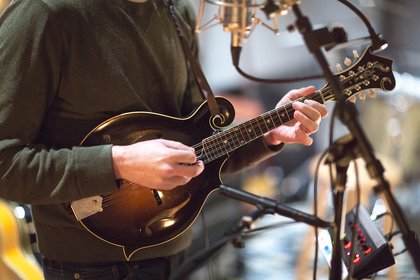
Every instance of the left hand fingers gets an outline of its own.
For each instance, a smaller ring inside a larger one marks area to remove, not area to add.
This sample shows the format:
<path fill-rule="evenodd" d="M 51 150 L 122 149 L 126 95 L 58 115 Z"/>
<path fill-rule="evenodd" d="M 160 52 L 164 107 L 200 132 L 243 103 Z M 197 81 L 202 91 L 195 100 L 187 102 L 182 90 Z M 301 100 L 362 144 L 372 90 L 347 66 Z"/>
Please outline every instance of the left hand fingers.
<path fill-rule="evenodd" d="M 310 134 L 315 133 L 318 129 L 319 125 L 322 115 L 318 110 L 306 104 L 300 102 L 296 102 L 292 105 L 295 110 L 294 115 L 295 120 L 299 122 L 301 124 L 301 128 L 305 133 Z"/>
<path fill-rule="evenodd" d="M 303 102 L 316 110 L 320 113 L 321 117 L 321 118 L 325 118 L 327 116 L 328 112 L 328 110 L 326 106 L 325 105 L 313 100 L 309 99 L 308 99 Z"/>
<path fill-rule="evenodd" d="M 310 137 L 308 136 L 312 133 L 307 133 L 305 128 L 302 127 L 302 124 L 296 124 L 295 127 L 295 133 L 297 142 L 302 144 L 308 146 L 312 145 L 313 141 L 314 140 Z"/>

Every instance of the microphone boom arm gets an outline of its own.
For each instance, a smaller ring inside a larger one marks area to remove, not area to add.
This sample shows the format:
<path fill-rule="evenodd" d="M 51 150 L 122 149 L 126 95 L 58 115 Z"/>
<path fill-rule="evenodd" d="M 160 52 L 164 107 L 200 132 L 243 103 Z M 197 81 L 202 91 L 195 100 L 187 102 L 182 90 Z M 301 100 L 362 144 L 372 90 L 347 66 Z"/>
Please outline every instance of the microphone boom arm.
<path fill-rule="evenodd" d="M 263 208 L 268 212 L 276 213 L 278 214 L 306 224 L 323 228 L 330 228 L 333 224 L 329 222 L 323 220 L 317 217 L 284 205 L 279 204 L 277 201 L 269 198 L 258 196 L 248 192 L 244 191 L 222 184 L 219 189 L 220 189 L 221 193 L 234 199 L 246 202 Z"/>

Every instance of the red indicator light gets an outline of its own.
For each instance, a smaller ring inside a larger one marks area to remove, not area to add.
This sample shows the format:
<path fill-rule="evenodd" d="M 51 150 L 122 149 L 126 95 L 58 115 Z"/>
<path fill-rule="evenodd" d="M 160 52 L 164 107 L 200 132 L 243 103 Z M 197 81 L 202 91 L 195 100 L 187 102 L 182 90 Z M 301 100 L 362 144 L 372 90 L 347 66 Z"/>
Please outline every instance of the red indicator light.
<path fill-rule="evenodd" d="M 349 240 L 347 243 L 345 243 L 343 247 L 345 248 L 343 249 L 350 249 L 352 244 Z"/>

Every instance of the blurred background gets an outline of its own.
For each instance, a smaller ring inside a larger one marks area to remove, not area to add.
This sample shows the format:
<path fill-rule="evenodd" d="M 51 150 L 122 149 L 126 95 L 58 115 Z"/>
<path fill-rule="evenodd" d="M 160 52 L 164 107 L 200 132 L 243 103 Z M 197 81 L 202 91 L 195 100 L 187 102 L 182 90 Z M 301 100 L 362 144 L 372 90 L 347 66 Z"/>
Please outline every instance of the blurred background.
<path fill-rule="evenodd" d="M 351 0 L 350 2 L 363 12 L 375 29 L 389 43 L 389 47 L 377 54 L 394 60 L 393 69 L 397 82 L 396 88 L 391 92 L 377 91 L 374 98 L 367 97 L 365 101 L 357 100 L 358 118 L 377 156 L 385 167 L 385 175 L 391 185 L 391 190 L 403 210 L 411 229 L 420 235 L 420 207 L 418 203 L 420 196 L 420 165 L 416 164 L 420 156 L 420 128 L 416 121 L 420 119 L 420 35 L 417 29 L 419 23 L 420 3 L 415 0 Z M 280 216 L 266 215 L 254 225 L 269 228 L 244 237 L 244 249 L 228 244 L 206 265 L 194 272 L 194 279 L 312 279 L 315 246 L 313 228 L 303 223 L 285 226 L 281 223 L 290 220 Z M 319 215 L 328 220 L 332 219 L 333 211 L 329 173 L 326 166 L 322 164 L 318 174 L 319 181 L 315 182 L 316 164 L 321 154 L 328 148 L 330 132 L 336 140 L 349 132 L 337 119 L 334 123 L 334 132 L 330 131 L 331 115 L 322 124 L 320 129 L 314 136 L 314 144 L 309 147 L 289 145 L 276 157 L 246 172 L 222 176 L 224 183 L 263 196 L 275 199 L 283 204 L 313 214 L 314 183 L 317 187 Z M 216 94 L 227 96 L 235 106 L 237 124 L 253 118 L 274 107 L 278 100 L 291 89 L 312 85 L 321 88 L 327 83 L 322 79 L 315 79 L 302 82 L 275 84 L 253 82 L 241 76 L 234 68 L 230 51 L 232 34 L 224 31 L 223 26 L 214 19 L 218 14 L 217 6 L 206 3 L 204 7 L 198 38 L 200 42 L 200 59 L 209 82 Z M 242 46 L 240 68 L 248 74 L 263 78 L 280 79 L 308 76 L 323 73 L 318 63 L 309 51 L 298 31 L 290 32 L 288 27 L 295 23 L 296 17 L 290 10 L 287 15 L 278 17 L 278 34 L 261 25 L 257 25 Z M 337 62 L 345 69 L 344 59 L 347 57 L 354 61 L 353 50 L 361 54 L 370 44 L 369 40 L 358 40 L 369 35 L 365 25 L 351 10 L 338 1 L 330 0 L 300 0 L 300 7 L 303 14 L 309 17 L 314 29 L 340 27 L 344 29 L 351 44 L 343 45 L 324 52 L 333 72 L 337 72 L 336 67 Z M 254 209 L 251 205 L 240 202 L 216 193 L 210 197 L 194 227 L 196 239 L 191 250 L 192 255 L 216 244 L 231 226 L 240 222 L 242 217 Z M 359 158 L 357 164 L 359 185 L 361 189 L 361 201 L 369 213 L 390 213 L 386 200 L 372 191 L 375 184 L 366 173 L 365 163 Z M 396 264 L 386 269 L 382 269 L 371 278 L 382 279 L 420 279 L 414 268 L 410 255 L 406 252 L 395 257 Z M 354 208 L 355 199 L 356 172 L 349 168 L 346 212 Z M 328 264 L 320 252 L 317 267 L 317 279 L 328 279 Z M 389 232 L 392 221 L 377 219 L 374 224 L 384 236 Z M 405 249 L 397 234 L 389 243 L 394 246 L 393 255 Z M 274 23 L 260 10 L 256 16 L 272 28 Z M 195 3 L 198 15 L 200 4 L 198 0 Z M 202 28 L 209 22 L 214 25 L 209 28 Z M 328 107 L 333 110 L 335 103 L 329 103 Z M 391 231 L 398 231 L 396 226 Z"/>
<path fill-rule="evenodd" d="M 378 157 L 385 168 L 385 174 L 391 185 L 391 189 L 403 210 L 411 229 L 419 236 L 420 232 L 420 146 L 420 127 L 417 123 L 420 119 L 420 35 L 417 29 L 420 24 L 420 4 L 418 0 L 350 0 L 367 17 L 377 32 L 382 34 L 390 47 L 377 54 L 394 60 L 393 69 L 397 82 L 396 88 L 391 92 L 378 91 L 376 97 L 356 102 L 359 120 Z M 291 220 L 278 215 L 267 215 L 252 225 L 261 230 L 246 235 L 236 243 L 229 242 L 203 265 L 196 264 L 190 279 L 311 279 L 316 266 L 318 279 L 328 279 L 329 269 L 323 254 L 319 252 L 318 261 L 315 265 L 314 228 L 302 223 L 289 224 Z M 349 132 L 337 119 L 334 123 L 334 131 L 330 131 L 331 115 L 322 124 L 319 131 L 313 137 L 315 141 L 312 146 L 287 145 L 280 154 L 254 168 L 238 174 L 229 174 L 222 177 L 225 184 L 276 200 L 280 203 L 313 214 L 313 202 L 316 187 L 318 212 L 323 219 L 332 220 L 333 214 L 329 173 L 325 164 L 317 172 L 316 165 L 320 156 L 329 146 L 330 132 L 336 140 Z M 292 89 L 310 85 L 321 88 L 327 83 L 322 79 L 315 79 L 302 82 L 275 84 L 259 83 L 243 78 L 234 68 L 230 51 L 231 34 L 223 31 L 222 24 L 215 24 L 211 28 L 203 29 L 197 35 L 200 42 L 200 59 L 206 76 L 215 93 L 229 98 L 235 107 L 237 124 L 255 117 L 273 108 L 283 95 Z M 314 57 L 309 53 L 300 33 L 287 29 L 296 19 L 293 12 L 278 18 L 278 34 L 261 25 L 256 26 L 247 41 L 243 43 L 240 66 L 246 73 L 264 78 L 279 79 L 307 76 L 322 73 Z M 385 217 L 374 220 L 374 225 L 384 236 L 388 235 L 397 264 L 380 270 L 369 279 L 420 279 L 409 254 L 404 252 L 404 247 L 384 198 L 373 193 L 374 182 L 367 175 L 363 161 L 357 160 L 356 169 L 349 169 L 345 212 L 353 209 L 355 204 L 355 188 L 357 180 L 361 189 L 361 200 L 369 214 Z M 330 0 L 300 0 L 300 7 L 304 15 L 308 16 L 315 29 L 323 27 L 342 27 L 353 44 L 323 52 L 335 72 L 337 62 L 345 69 L 344 59 L 347 57 L 354 61 L 353 49 L 362 54 L 369 45 L 369 41 L 357 39 L 369 36 L 365 25 L 353 12 L 338 1 Z M 215 193 L 208 198 L 201 214 L 193 226 L 194 240 L 188 255 L 192 258 L 198 253 L 204 252 L 222 240 L 227 232 L 255 207 Z M 29 208 L 24 205 L 13 205 L 16 218 L 31 222 Z M 207 3 L 204 7 L 202 25 L 214 18 L 217 13 L 217 6 Z M 33 229 L 27 249 L 37 251 Z M 265 23 L 272 26 L 273 22 L 260 12 L 256 15 Z M 8 4 L 9 0 L 0 0 L 0 13 Z M 188 0 L 193 2 L 198 15 L 200 0 Z M 332 111 L 335 104 L 330 102 L 329 107 Z"/>

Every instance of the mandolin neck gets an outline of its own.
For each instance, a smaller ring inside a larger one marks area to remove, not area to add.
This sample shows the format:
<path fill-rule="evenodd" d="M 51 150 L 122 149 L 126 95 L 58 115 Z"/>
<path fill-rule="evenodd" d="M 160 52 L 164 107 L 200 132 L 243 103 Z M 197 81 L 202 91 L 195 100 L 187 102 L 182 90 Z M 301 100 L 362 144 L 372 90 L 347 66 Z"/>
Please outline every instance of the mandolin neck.
<path fill-rule="evenodd" d="M 307 96 L 299 98 L 292 102 L 264 113 L 257 117 L 243 123 L 239 125 L 213 135 L 204 139 L 202 142 L 203 149 L 197 157 L 205 163 L 207 163 L 223 156 L 227 155 L 242 146 L 253 141 L 268 132 L 292 120 L 295 111 L 292 106 L 293 102 L 299 101 L 302 102 L 307 99 L 315 100 L 320 103 L 325 103 L 324 94 L 325 89 L 321 89 Z"/>

